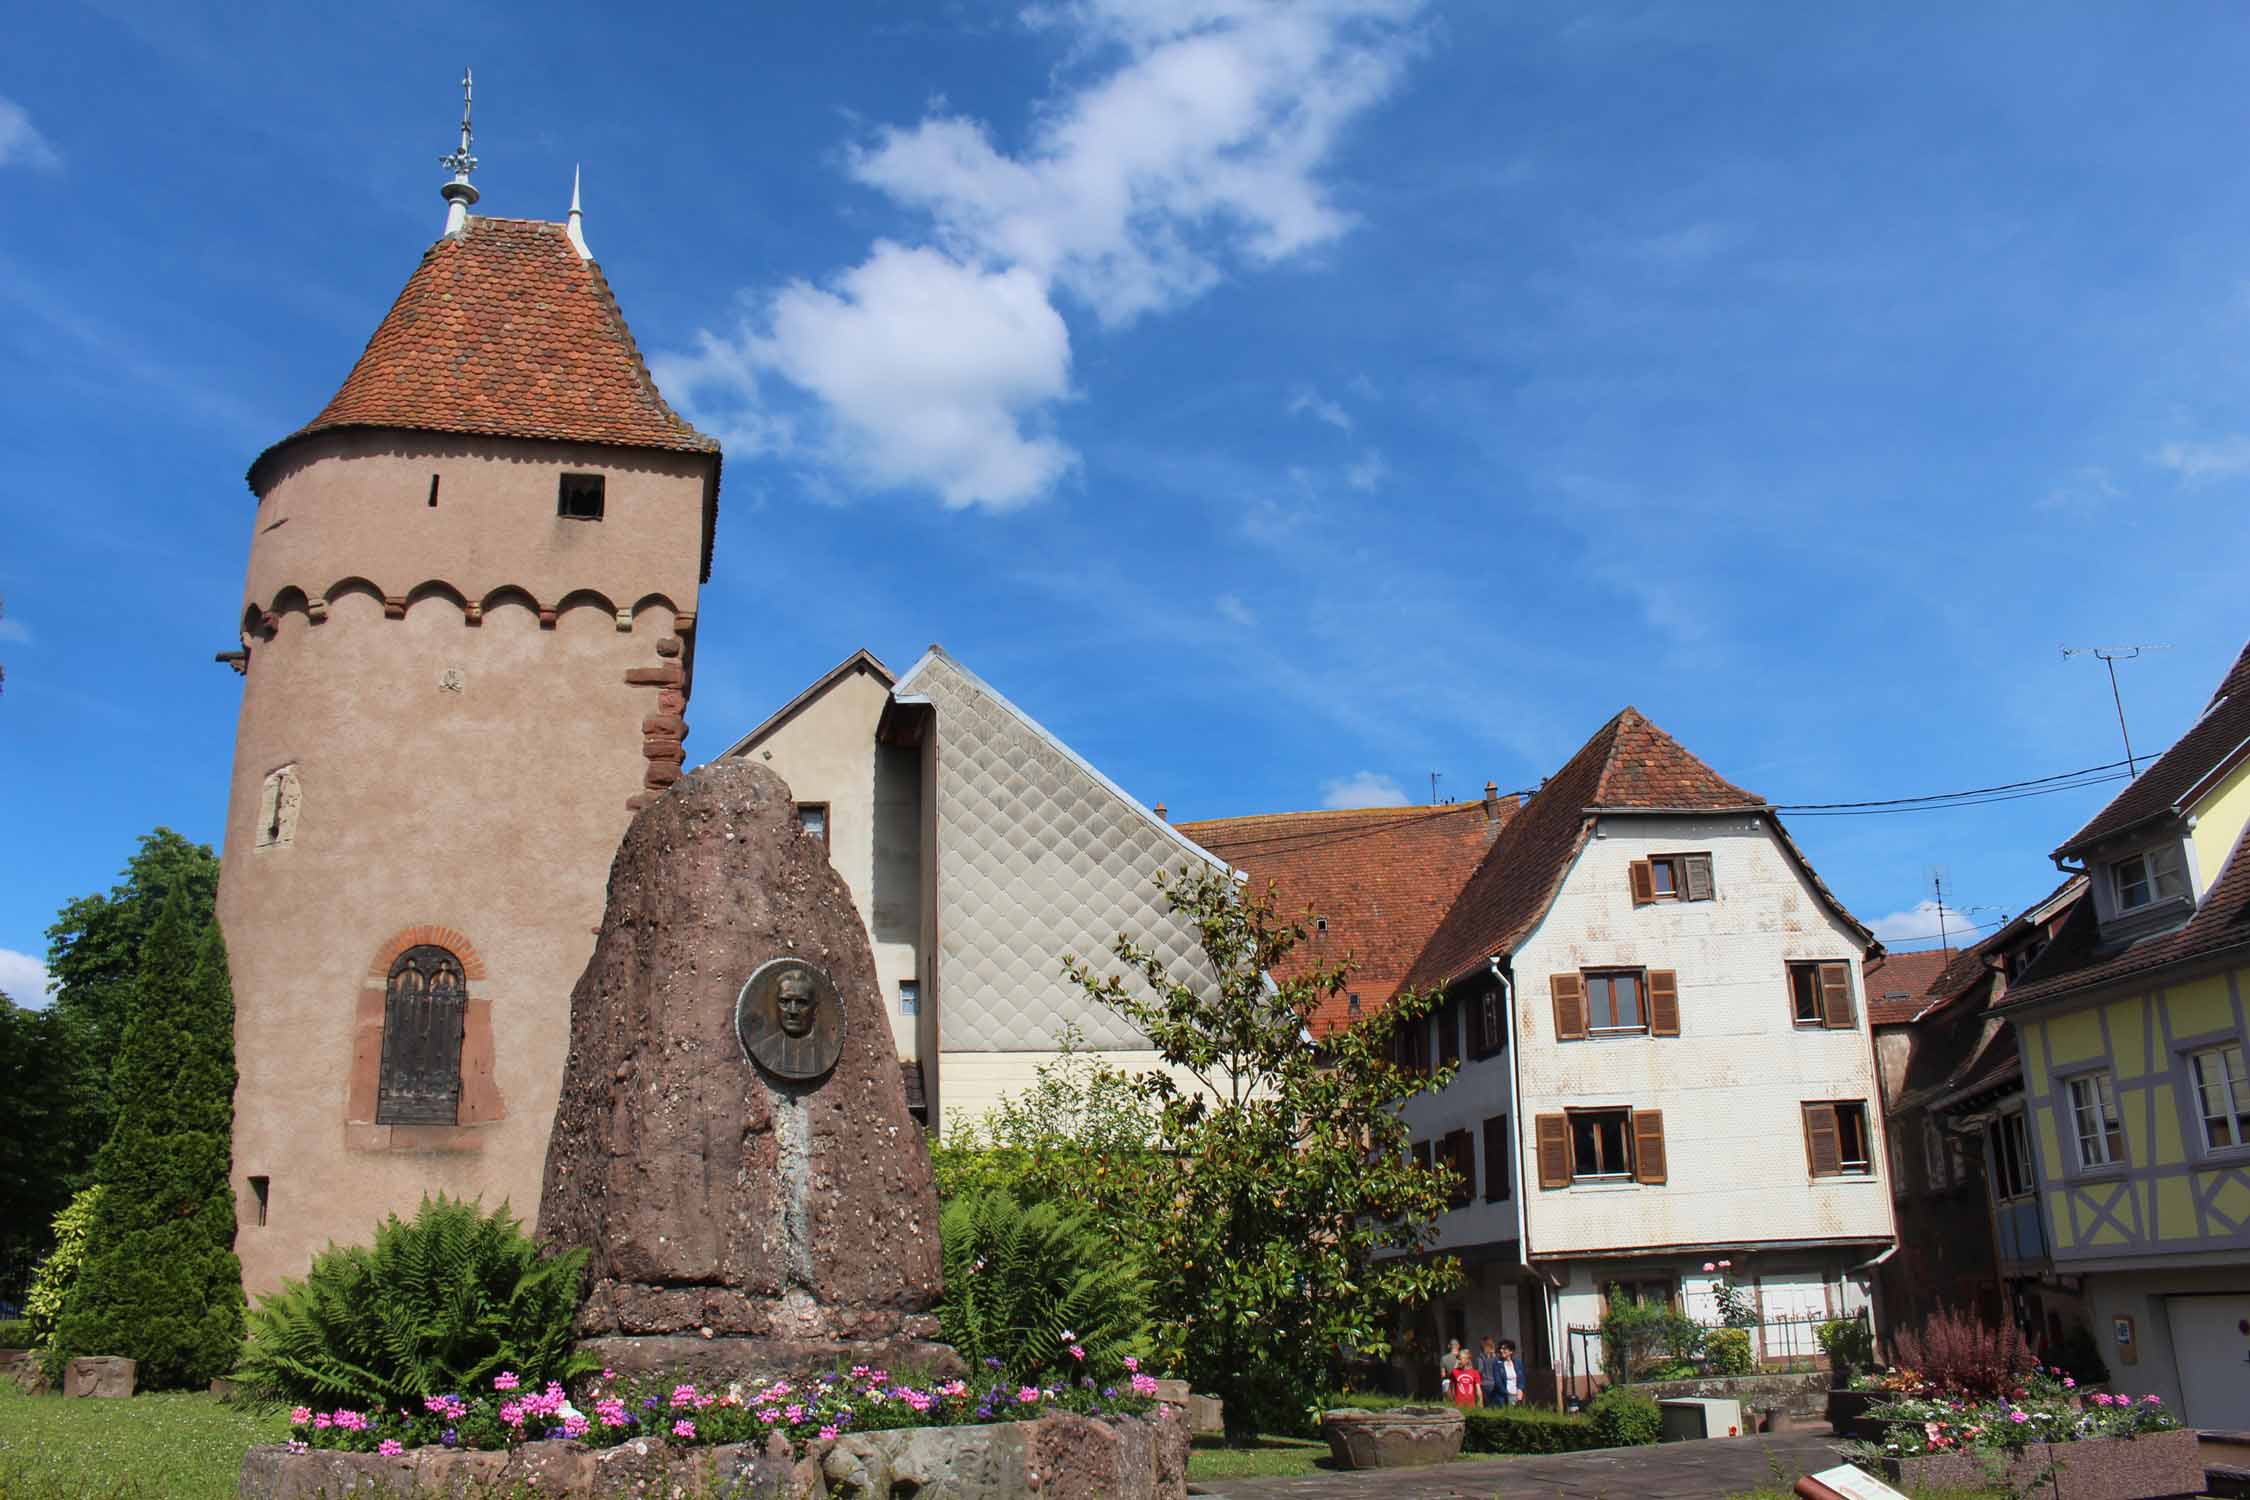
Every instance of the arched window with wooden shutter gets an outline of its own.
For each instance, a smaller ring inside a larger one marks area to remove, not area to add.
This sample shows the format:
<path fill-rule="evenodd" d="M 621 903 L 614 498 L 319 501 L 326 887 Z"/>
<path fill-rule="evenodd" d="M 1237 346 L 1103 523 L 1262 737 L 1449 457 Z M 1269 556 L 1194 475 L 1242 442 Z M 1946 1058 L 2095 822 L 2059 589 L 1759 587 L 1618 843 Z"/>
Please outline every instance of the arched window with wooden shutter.
<path fill-rule="evenodd" d="M 460 959 L 444 946 L 420 945 L 406 949 L 393 963 L 386 981 L 381 1064 L 376 1123 L 457 1125 L 461 1090 L 461 1055 L 467 1003 L 467 982 Z"/>
<path fill-rule="evenodd" d="M 1569 1187 L 1571 1181 L 1572 1169 L 1568 1117 L 1561 1113 L 1539 1115 L 1535 1120 L 1536 1151 L 1540 1187 L 1544 1189 Z"/>
<path fill-rule="evenodd" d="M 1676 1037 L 1680 1035 L 1680 1011 L 1677 975 L 1675 971 L 1653 970 L 1648 973 L 1649 1018 L 1651 1035 L 1661 1037 Z"/>
<path fill-rule="evenodd" d="M 1556 1036 L 1558 1040 L 1586 1039 L 1588 1035 L 1584 984 L 1580 975 L 1573 973 L 1551 975 L 1550 984 L 1553 1001 Z"/>

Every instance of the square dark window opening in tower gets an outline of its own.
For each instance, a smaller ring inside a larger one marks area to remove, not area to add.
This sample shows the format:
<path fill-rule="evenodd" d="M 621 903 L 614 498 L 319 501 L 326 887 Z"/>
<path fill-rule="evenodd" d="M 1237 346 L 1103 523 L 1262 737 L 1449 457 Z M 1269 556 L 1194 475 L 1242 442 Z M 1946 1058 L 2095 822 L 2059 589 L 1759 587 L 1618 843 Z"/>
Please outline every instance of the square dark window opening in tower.
<path fill-rule="evenodd" d="M 605 486 L 604 476 L 566 473 L 560 476 L 558 499 L 558 516 L 566 519 L 601 520 L 604 514 Z"/>

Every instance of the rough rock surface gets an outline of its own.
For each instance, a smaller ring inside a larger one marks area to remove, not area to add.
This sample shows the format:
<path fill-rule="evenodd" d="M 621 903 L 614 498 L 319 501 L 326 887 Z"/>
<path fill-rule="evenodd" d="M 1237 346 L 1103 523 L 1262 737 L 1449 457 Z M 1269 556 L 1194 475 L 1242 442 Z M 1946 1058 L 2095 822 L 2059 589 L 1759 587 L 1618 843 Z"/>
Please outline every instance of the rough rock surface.
<path fill-rule="evenodd" d="M 591 1249 L 590 1284 L 579 1322 L 595 1353 L 620 1369 L 637 1363 L 620 1341 L 673 1334 L 704 1342 L 713 1374 L 807 1368 L 802 1345 L 819 1349 L 821 1368 L 875 1345 L 901 1365 L 947 1363 L 931 1312 L 941 1290 L 937 1205 L 923 1133 L 908 1113 L 893 1041 L 863 924 L 821 841 L 800 829 L 790 788 L 765 766 L 728 759 L 688 775 L 634 818 L 614 862 L 598 945 L 572 996 L 571 1049 L 547 1160 L 539 1229 L 543 1239 Z M 735 1030 L 736 995 L 758 965 L 782 955 L 810 961 L 831 975 L 845 1026 L 841 1056 L 831 1073 L 806 1083 L 779 1079 L 745 1056 Z"/>
<path fill-rule="evenodd" d="M 2094 1439 L 2060 1444 L 2032 1443 L 2019 1454 L 2002 1459 L 1996 1480 L 1984 1455 L 1958 1452 L 1883 1461 L 1888 1481 L 1918 1494 L 1940 1489 L 2003 1489 L 2010 1494 L 2043 1493 L 2060 1500 L 2145 1500 L 2149 1497 L 2176 1497 L 2202 1494 L 2206 1478 L 2196 1430 L 2186 1429 L 2129 1438 Z"/>
<path fill-rule="evenodd" d="M 45 1394 L 50 1388 L 38 1354 L 33 1351 L 0 1351 L 0 1378 L 12 1379 L 23 1392 L 34 1395 Z"/>
<path fill-rule="evenodd" d="M 118 1357 L 91 1356 L 72 1359 L 65 1365 L 64 1392 L 67 1397 L 126 1398 L 135 1395 L 138 1365 L 135 1360 Z"/>
<path fill-rule="evenodd" d="M 889 1500 L 908 1494 L 925 1500 L 1185 1500 L 1189 1436 L 1178 1416 L 1100 1420 L 1059 1413 L 1032 1422 L 871 1432 L 807 1446 L 801 1453 L 742 1444 L 684 1449 L 645 1440 L 594 1451 L 569 1442 L 531 1442 L 509 1452 L 467 1453 L 427 1447 L 393 1457 L 331 1451 L 291 1452 L 283 1446 L 254 1447 L 245 1455 L 239 1489 L 240 1500 L 329 1500 L 355 1493 L 480 1497 L 521 1485 L 543 1495 L 589 1500 L 643 1500 L 662 1495 L 725 1494 L 733 1500 Z"/>

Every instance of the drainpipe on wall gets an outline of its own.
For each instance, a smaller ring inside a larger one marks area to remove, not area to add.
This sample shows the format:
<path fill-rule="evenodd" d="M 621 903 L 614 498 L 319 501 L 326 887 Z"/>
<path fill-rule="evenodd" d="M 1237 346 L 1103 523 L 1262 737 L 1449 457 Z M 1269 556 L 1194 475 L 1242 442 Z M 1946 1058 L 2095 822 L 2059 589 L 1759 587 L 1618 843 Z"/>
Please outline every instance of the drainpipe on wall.
<path fill-rule="evenodd" d="M 1869 1302 L 1869 1329 L 1872 1336 L 1883 1326 L 1884 1318 L 1879 1279 L 1871 1273 L 1867 1279 Z M 1864 1272 L 1873 1273 L 1895 1255 L 1900 1247 L 1900 1241 L 1894 1237 L 1892 1243 L 1879 1254 L 1848 1269 L 1851 1273 Z M 1894 1220 L 1894 1236 L 1896 1232 Z"/>
<path fill-rule="evenodd" d="M 1538 1279 L 1542 1317 L 1547 1332 L 1550 1374 L 1560 1369 L 1558 1351 L 1561 1346 L 1556 1323 L 1557 1306 L 1553 1293 L 1559 1286 L 1550 1275 L 1531 1266 L 1528 1241 L 1527 1182 L 1524 1175 L 1521 1127 L 1522 1099 L 1518 1034 L 1515 1025 L 1515 997 L 1511 977 L 1504 971 L 1499 954 L 1488 956 L 1488 971 L 1502 989 L 1511 1081 L 1511 1107 L 1510 1152 L 1519 1270 Z M 1562 1388 L 1559 1373 L 1556 1377 L 1557 1405 L 1561 1404 Z"/>

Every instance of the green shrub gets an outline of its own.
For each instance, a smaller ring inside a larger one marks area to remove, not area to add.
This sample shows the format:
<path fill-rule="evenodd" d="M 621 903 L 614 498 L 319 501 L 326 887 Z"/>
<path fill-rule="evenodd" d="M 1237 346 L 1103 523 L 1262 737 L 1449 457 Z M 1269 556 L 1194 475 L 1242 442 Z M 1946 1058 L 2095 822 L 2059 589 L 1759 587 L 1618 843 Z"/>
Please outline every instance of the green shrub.
<path fill-rule="evenodd" d="M 1137 1261 L 1117 1248 L 1084 1213 L 1052 1201 L 1023 1206 L 1006 1189 L 988 1186 L 969 1189 L 944 1206 L 940 1223 L 946 1293 L 938 1311 L 943 1337 L 970 1364 L 995 1358 L 1012 1377 L 1035 1384 L 1045 1375 L 1069 1380 L 1082 1370 L 1115 1371 L 1125 1357 L 1146 1355 L 1149 1296 L 1147 1280 Z M 1083 1361 L 1070 1355 L 1072 1344 L 1085 1351 Z"/>
<path fill-rule="evenodd" d="M 1601 1393 L 1588 1405 L 1587 1414 L 1607 1446 L 1630 1446 L 1656 1443 L 1661 1435 L 1661 1411 L 1655 1400 L 1645 1393 L 1623 1386 L 1612 1386 Z"/>
<path fill-rule="evenodd" d="M 0 1350 L 22 1351 L 37 1347 L 27 1320 L 19 1319 L 0 1320 Z"/>
<path fill-rule="evenodd" d="M 115 1355 L 134 1359 L 140 1388 L 200 1387 L 228 1371 L 237 1357 L 245 1326 L 240 1264 L 232 1248 L 236 1227 L 230 1172 L 232 1103 L 236 1082 L 232 1003 L 225 948 L 215 921 L 192 916 L 186 891 L 173 890 L 142 943 L 139 979 L 112 1075 L 115 1114 L 110 1134 L 95 1158 L 94 1181 L 104 1189 L 95 1207 L 84 1263 L 58 1315 L 48 1351 L 51 1361 L 89 1355 Z"/>
<path fill-rule="evenodd" d="M 1687 1374 L 1693 1374 L 1692 1364 L 1701 1354 L 1707 1330 L 1663 1301 L 1641 1301 L 1614 1285 L 1610 1288 L 1609 1305 L 1599 1324 L 1605 1365 L 1613 1380 L 1622 1383 L 1634 1380 L 1676 1378 L 1665 1372 L 1688 1365 Z"/>
<path fill-rule="evenodd" d="M 1587 1450 L 1611 1445 L 1595 1422 L 1584 1415 L 1560 1413 L 1543 1408 L 1518 1406 L 1465 1409 L 1465 1451 L 1504 1454 L 1553 1454 Z"/>
<path fill-rule="evenodd" d="M 1755 1372 L 1756 1365 L 1750 1332 L 1744 1329 L 1724 1328 L 1710 1331 L 1705 1339 L 1705 1363 L 1710 1374 L 1728 1376 L 1747 1375 Z"/>
<path fill-rule="evenodd" d="M 1841 1375 L 1860 1369 L 1870 1368 L 1874 1363 L 1873 1335 L 1867 1319 L 1858 1317 L 1824 1321 L 1815 1331 L 1820 1350 L 1829 1357 L 1831 1369 Z"/>
<path fill-rule="evenodd" d="M 55 1323 L 83 1265 L 101 1189 L 97 1186 L 81 1190 L 53 1220 L 54 1247 L 38 1266 L 26 1298 L 25 1316 L 32 1342 L 29 1347 L 45 1347 L 52 1337 Z"/>
<path fill-rule="evenodd" d="M 504 1205 L 487 1216 L 474 1202 L 424 1198 L 411 1224 L 389 1215 L 370 1246 L 334 1247 L 316 1256 L 304 1281 L 288 1281 L 253 1310 L 238 1377 L 256 1395 L 299 1403 L 416 1408 L 423 1397 L 484 1387 L 501 1370 L 513 1371 L 527 1387 L 589 1373 L 599 1361 L 572 1352 L 571 1332 L 588 1254 L 581 1248 L 545 1258 Z"/>

